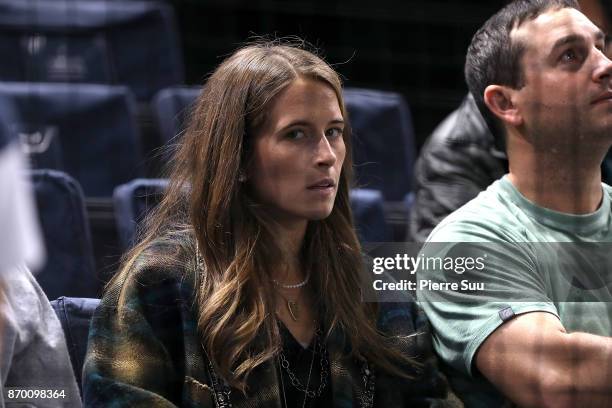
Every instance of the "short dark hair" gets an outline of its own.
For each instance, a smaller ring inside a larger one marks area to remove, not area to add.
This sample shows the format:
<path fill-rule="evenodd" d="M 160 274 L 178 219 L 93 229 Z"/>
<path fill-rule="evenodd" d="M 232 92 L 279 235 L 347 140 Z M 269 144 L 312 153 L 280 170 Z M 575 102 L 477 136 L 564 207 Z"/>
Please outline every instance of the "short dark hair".
<path fill-rule="evenodd" d="M 525 22 L 533 19 L 550 10 L 566 8 L 574 8 L 580 10 L 580 6 L 576 0 L 515 0 L 508 4 L 487 20 L 484 24 L 475 34 L 467 51 L 465 66 L 465 77 L 469 90 L 472 94 L 481 113 L 493 131 L 501 130 L 500 123 L 487 107 L 484 102 L 484 92 L 487 86 L 493 84 L 504 85 L 519 90 L 524 84 L 523 71 L 521 65 L 521 59 L 525 49 L 525 44 L 512 41 L 510 35 L 513 29 L 517 28 Z"/>

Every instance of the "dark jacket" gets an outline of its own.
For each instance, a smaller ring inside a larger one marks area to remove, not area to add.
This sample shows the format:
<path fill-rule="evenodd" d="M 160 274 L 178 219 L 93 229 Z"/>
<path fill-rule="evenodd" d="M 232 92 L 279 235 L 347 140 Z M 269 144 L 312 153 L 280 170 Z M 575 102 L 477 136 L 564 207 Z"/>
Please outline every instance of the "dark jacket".
<path fill-rule="evenodd" d="M 480 113 L 472 96 L 468 94 L 458 109 L 453 112 L 434 130 L 421 150 L 415 169 L 416 184 L 415 189 L 415 199 L 411 208 L 408 237 L 413 242 L 424 242 L 429 234 L 440 221 L 473 198 L 496 180 L 508 172 L 508 160 L 506 155 L 502 131 L 496 131 L 494 136 Z M 612 181 L 612 155 L 610 151 L 601 164 L 602 180 L 609 185 Z"/>
<path fill-rule="evenodd" d="M 503 144 L 503 136 L 494 137 L 480 113 L 472 96 L 468 94 L 458 109 L 449 115 L 433 132 L 421 150 L 415 169 L 416 186 L 415 191 L 415 200 L 411 208 L 409 231 L 409 238 L 416 242 L 424 242 L 428 235 L 441 220 L 470 200 L 489 185 L 507 172 L 508 163 Z"/>
<path fill-rule="evenodd" d="M 211 385 L 211 371 L 197 331 L 197 308 L 195 301 L 194 271 L 185 272 L 185 268 L 196 268 L 195 253 L 188 254 L 182 267 L 161 267 L 152 265 L 145 251 L 134 264 L 126 278 L 112 285 L 103 298 L 93 318 L 83 376 L 84 405 L 88 407 L 218 407 Z M 405 336 L 401 348 L 424 364 L 413 381 L 401 381 L 377 372 L 374 362 L 369 362 L 375 377 L 374 407 L 404 407 L 461 406 L 453 395 L 446 397 L 446 382 L 437 369 L 431 346 L 430 330 L 424 315 L 413 302 L 401 303 L 382 303 L 379 316 L 379 328 L 390 335 Z M 361 407 L 360 398 L 364 394 L 363 365 L 343 353 L 337 334 L 327 341 L 332 398 L 336 407 Z M 273 359 L 261 365 L 248 378 L 248 398 L 238 391 L 230 392 L 232 407 L 282 407 L 276 363 Z M 147 251 L 174 251 L 174 249 L 158 245 Z"/>

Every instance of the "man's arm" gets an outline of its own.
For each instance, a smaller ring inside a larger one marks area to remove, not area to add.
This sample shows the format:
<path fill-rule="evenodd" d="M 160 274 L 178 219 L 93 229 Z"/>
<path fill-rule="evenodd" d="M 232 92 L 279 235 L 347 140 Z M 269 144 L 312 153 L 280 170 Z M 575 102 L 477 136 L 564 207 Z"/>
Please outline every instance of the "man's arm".
<path fill-rule="evenodd" d="M 584 333 L 567 333 L 557 317 L 548 313 L 534 312 L 520 315 L 502 325 L 487 338 L 476 353 L 475 362 L 479 371 L 509 398 L 520 406 L 531 407 L 612 407 L 612 339 Z"/>

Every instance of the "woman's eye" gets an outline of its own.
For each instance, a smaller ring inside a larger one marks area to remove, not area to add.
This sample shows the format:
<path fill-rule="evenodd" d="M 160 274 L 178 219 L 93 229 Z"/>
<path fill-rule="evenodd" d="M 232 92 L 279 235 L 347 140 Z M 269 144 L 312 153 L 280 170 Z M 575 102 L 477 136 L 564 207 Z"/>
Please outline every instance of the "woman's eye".
<path fill-rule="evenodd" d="M 339 128 L 331 128 L 326 131 L 326 136 L 329 138 L 336 138 L 342 135 L 343 133 L 343 129 Z"/>
<path fill-rule="evenodd" d="M 296 129 L 287 133 L 286 137 L 292 140 L 296 140 L 303 139 L 306 135 L 304 131 L 302 130 Z"/>

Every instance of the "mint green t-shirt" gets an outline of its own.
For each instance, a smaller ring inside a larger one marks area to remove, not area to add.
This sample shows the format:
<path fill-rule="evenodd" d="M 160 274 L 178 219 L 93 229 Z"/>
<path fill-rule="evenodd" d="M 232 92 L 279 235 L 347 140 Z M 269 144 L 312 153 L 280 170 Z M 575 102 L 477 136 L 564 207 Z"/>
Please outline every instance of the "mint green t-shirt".
<path fill-rule="evenodd" d="M 418 300 L 432 323 L 436 351 L 449 367 L 448 373 L 452 386 L 468 407 L 494 407 L 503 405 L 504 397 L 474 368 L 474 356 L 479 347 L 494 330 L 515 315 L 536 311 L 550 313 L 558 317 L 568 332 L 578 331 L 607 336 L 612 335 L 612 270 L 611 187 L 603 184 L 603 200 L 598 210 L 591 214 L 579 215 L 566 214 L 543 208 L 526 199 L 505 176 L 482 192 L 474 199 L 444 219 L 431 233 L 419 256 L 429 260 L 438 259 L 440 263 L 431 262 L 432 267 L 419 269 L 417 273 Z M 440 269 L 441 262 L 450 260 L 454 261 L 455 269 Z M 456 265 L 471 266 L 458 269 Z"/>

